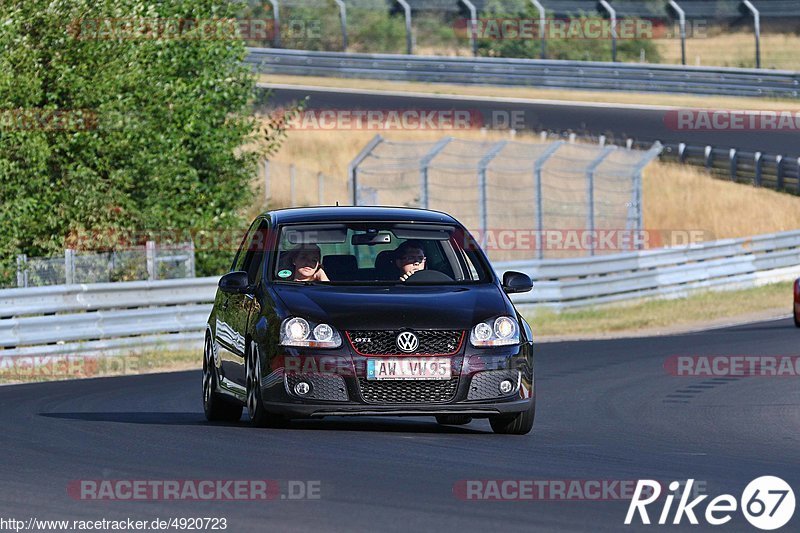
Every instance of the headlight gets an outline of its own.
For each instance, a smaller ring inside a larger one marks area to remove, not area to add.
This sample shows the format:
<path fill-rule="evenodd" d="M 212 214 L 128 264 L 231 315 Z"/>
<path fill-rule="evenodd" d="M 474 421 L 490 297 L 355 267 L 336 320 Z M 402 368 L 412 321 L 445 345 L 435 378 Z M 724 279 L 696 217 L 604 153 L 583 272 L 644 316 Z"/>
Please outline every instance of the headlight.
<path fill-rule="evenodd" d="M 506 316 L 502 316 L 495 319 L 482 322 L 473 327 L 470 336 L 470 341 L 473 346 L 478 347 L 487 347 L 513 345 L 519 344 L 520 340 L 517 322 L 513 318 Z"/>
<path fill-rule="evenodd" d="M 305 319 L 298 317 L 291 317 L 283 321 L 280 331 L 280 344 L 286 346 L 320 348 L 338 348 L 342 345 L 341 337 L 336 329 L 327 324 L 311 324 Z"/>

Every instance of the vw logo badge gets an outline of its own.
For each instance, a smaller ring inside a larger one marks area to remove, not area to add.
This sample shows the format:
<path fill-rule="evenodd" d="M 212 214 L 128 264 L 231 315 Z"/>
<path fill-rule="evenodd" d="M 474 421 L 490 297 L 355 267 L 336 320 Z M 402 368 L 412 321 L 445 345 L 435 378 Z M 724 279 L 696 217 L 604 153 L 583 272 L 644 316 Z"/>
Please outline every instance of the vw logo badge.
<path fill-rule="evenodd" d="M 416 351 L 419 346 L 419 341 L 417 336 L 412 332 L 406 331 L 401 333 L 397 336 L 396 341 L 397 347 L 404 352 L 409 353 Z"/>

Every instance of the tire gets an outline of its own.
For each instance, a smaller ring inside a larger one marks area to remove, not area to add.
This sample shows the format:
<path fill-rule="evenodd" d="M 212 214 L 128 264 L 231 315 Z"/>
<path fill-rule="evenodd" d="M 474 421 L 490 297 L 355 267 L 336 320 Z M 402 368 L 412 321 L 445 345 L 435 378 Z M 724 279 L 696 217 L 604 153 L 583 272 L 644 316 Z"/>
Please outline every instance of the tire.
<path fill-rule="evenodd" d="M 252 343 L 247 351 L 246 356 L 246 402 L 248 414 L 252 424 L 256 427 L 285 427 L 288 421 L 284 418 L 267 412 L 263 402 L 262 391 L 260 385 L 262 378 L 261 364 L 259 351 L 256 344 Z"/>
<path fill-rule="evenodd" d="M 796 327 L 800 328 L 800 311 L 796 310 L 794 312 L 794 323 Z"/>
<path fill-rule="evenodd" d="M 215 365 L 213 361 L 213 352 L 210 337 L 207 336 L 204 347 L 203 372 L 203 406 L 206 419 L 211 422 L 234 422 L 240 420 L 243 411 L 243 407 L 232 400 L 228 400 L 216 392 L 219 382 Z"/>
<path fill-rule="evenodd" d="M 531 431 L 534 423 L 535 413 L 535 397 L 534 397 L 528 410 L 519 413 L 513 416 L 495 416 L 489 418 L 490 425 L 495 433 L 500 434 L 525 435 Z"/>
<path fill-rule="evenodd" d="M 464 415 L 436 415 L 436 421 L 441 425 L 464 425 L 468 424 L 472 421 L 472 417 Z"/>

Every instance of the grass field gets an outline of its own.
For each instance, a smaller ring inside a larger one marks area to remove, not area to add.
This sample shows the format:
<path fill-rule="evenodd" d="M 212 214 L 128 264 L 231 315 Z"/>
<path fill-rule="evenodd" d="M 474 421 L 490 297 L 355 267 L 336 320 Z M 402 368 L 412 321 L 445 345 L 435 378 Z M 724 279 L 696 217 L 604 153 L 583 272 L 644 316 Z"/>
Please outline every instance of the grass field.
<path fill-rule="evenodd" d="M 754 33 L 749 32 L 722 33 L 703 38 L 689 38 L 686 42 L 686 60 L 688 65 L 721 66 L 748 68 L 755 68 L 755 46 Z M 797 52 L 800 47 L 800 35 L 787 33 L 761 33 L 761 68 L 787 70 L 800 70 L 800 57 Z M 680 40 L 676 39 L 656 41 L 663 64 L 681 64 Z"/>
<path fill-rule="evenodd" d="M 14 357 L 0 358 L 0 384 L 24 383 L 133 375 L 198 369 L 202 368 L 202 347 L 195 350 L 186 349 L 176 350 L 157 349 L 117 355 L 76 355 L 44 357 Z"/>
<path fill-rule="evenodd" d="M 526 314 L 526 318 L 532 326 L 535 335 L 548 337 L 587 336 L 602 334 L 628 334 L 635 332 L 646 334 L 666 333 L 681 329 L 681 326 L 705 326 L 717 323 L 723 318 L 732 323 L 738 319 L 764 319 L 768 316 L 790 315 L 792 303 L 792 282 L 784 282 L 743 290 L 699 293 L 686 298 L 643 301 L 616 305 L 606 305 L 593 308 L 557 313 L 545 310 Z"/>

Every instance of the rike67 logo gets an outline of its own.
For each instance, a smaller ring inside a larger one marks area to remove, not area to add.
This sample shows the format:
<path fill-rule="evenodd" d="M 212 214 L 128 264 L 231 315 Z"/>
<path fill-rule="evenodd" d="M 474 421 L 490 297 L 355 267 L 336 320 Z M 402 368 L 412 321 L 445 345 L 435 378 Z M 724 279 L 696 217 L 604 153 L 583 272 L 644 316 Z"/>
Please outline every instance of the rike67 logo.
<path fill-rule="evenodd" d="M 668 487 L 670 492 L 666 496 L 656 523 L 662 525 L 667 524 L 672 514 L 671 524 L 678 525 L 685 517 L 690 524 L 698 525 L 698 514 L 710 525 L 722 525 L 731 521 L 738 507 L 748 522 L 755 527 L 762 530 L 775 530 L 787 524 L 792 518 L 795 508 L 795 495 L 790 485 L 780 478 L 772 476 L 762 476 L 750 482 L 745 488 L 738 503 L 734 495 L 722 494 L 708 501 L 703 514 L 700 505 L 709 495 L 699 495 L 690 501 L 694 479 L 690 479 L 686 482 L 684 490 L 680 491 L 681 483 L 673 480 Z M 630 525 L 637 514 L 642 524 L 652 524 L 647 507 L 657 501 L 661 497 L 662 485 L 656 480 L 638 480 L 624 523 Z M 673 513 L 672 507 L 677 494 L 679 501 Z"/>

